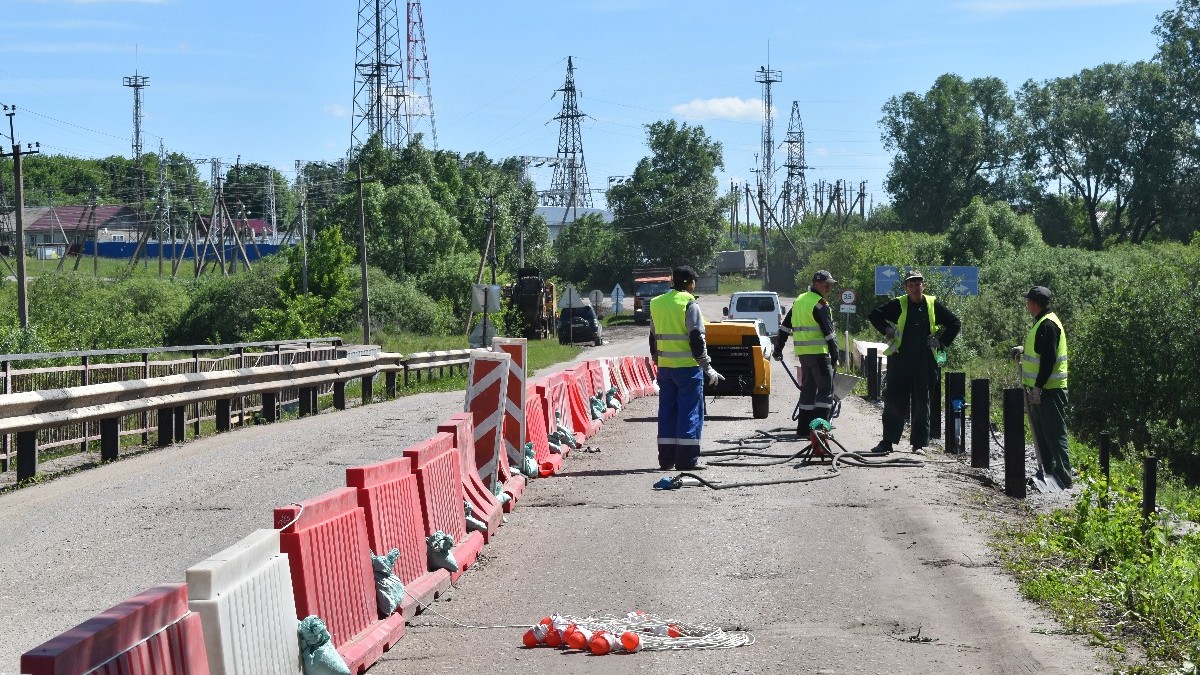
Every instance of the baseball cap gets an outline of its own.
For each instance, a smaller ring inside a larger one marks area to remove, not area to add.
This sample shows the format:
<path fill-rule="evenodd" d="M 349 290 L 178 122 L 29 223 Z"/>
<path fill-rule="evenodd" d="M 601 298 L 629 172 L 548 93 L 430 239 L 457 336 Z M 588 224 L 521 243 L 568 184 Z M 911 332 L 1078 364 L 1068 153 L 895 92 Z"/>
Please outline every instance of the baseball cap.
<path fill-rule="evenodd" d="M 1041 286 L 1034 286 L 1026 293 L 1022 297 L 1026 299 L 1035 301 L 1042 305 L 1048 305 L 1052 297 L 1052 293 L 1048 288 Z"/>
<path fill-rule="evenodd" d="M 814 283 L 819 282 L 837 283 L 837 280 L 826 270 L 818 270 L 813 276 L 812 280 Z"/>
<path fill-rule="evenodd" d="M 916 279 L 924 280 L 923 274 L 917 270 L 913 269 L 908 271 L 905 275 L 904 280 L 906 283 L 911 280 Z"/>

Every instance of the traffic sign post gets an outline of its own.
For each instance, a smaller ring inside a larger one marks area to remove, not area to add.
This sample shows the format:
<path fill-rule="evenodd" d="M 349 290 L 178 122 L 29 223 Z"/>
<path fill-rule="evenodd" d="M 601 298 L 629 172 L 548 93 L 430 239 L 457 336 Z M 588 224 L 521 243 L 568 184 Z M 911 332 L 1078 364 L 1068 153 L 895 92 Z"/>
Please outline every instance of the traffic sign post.
<path fill-rule="evenodd" d="M 850 289 L 844 289 L 840 294 L 841 304 L 840 311 L 846 315 L 845 340 L 845 350 L 846 358 L 850 359 L 849 315 L 856 313 L 856 294 L 854 290 Z"/>

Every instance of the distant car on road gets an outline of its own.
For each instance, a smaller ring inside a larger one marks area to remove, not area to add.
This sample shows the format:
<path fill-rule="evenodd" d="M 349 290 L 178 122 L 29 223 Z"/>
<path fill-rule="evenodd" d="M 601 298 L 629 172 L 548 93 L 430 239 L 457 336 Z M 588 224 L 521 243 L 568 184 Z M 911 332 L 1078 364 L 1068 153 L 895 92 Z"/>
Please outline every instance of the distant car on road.
<path fill-rule="evenodd" d="M 775 336 L 779 331 L 783 315 L 782 307 L 777 293 L 764 291 L 754 291 L 752 292 L 737 292 L 731 296 L 729 305 L 723 309 L 724 316 L 728 319 L 757 319 L 761 320 L 768 336 Z"/>
<path fill-rule="evenodd" d="M 562 344 L 582 342 L 593 342 L 597 347 L 603 344 L 603 328 L 592 306 L 588 305 L 562 309 L 559 316 L 557 329 L 559 341 Z"/>

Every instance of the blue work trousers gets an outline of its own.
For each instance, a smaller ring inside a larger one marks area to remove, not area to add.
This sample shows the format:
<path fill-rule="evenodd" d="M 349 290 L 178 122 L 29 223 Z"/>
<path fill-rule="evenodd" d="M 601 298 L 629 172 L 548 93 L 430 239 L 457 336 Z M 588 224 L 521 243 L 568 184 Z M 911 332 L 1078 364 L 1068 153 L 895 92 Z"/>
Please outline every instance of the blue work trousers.
<path fill-rule="evenodd" d="M 704 413 L 704 375 L 700 368 L 696 367 L 669 368 L 659 367 L 657 371 L 657 381 L 659 385 L 658 448 L 660 468 L 693 469 L 698 463 L 700 451 L 700 442 Z"/>

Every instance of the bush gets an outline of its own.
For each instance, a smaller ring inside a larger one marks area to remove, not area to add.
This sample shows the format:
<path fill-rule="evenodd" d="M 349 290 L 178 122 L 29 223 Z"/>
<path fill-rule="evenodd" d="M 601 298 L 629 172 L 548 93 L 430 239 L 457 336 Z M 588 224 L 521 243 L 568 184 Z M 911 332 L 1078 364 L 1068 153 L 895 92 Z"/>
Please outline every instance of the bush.
<path fill-rule="evenodd" d="M 249 272 L 240 272 L 227 277 L 205 276 L 192 283 L 192 299 L 179 322 L 169 334 L 169 344 L 181 345 L 192 344 L 216 344 L 248 341 L 253 336 L 260 336 L 262 332 L 255 332 L 260 321 L 258 310 L 277 309 L 283 305 L 277 279 L 285 263 L 281 256 L 273 256 L 262 260 Z"/>
<path fill-rule="evenodd" d="M 391 332 L 402 331 L 434 335 L 447 335 L 454 331 L 455 320 L 449 303 L 439 303 L 409 282 L 398 283 L 373 270 L 369 277 L 371 322 L 373 328 Z"/>

